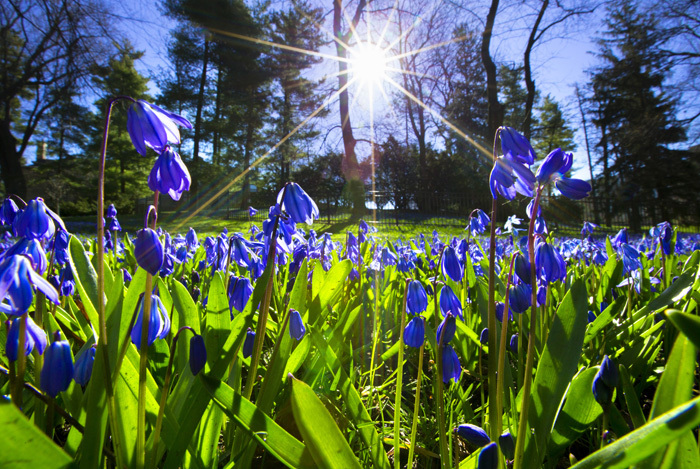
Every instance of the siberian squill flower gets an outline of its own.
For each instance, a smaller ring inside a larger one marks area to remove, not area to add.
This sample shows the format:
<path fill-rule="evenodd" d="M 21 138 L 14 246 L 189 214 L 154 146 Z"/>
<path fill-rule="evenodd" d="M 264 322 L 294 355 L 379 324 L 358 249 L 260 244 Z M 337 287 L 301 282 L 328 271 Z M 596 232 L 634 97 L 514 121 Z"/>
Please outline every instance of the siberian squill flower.
<path fill-rule="evenodd" d="M 73 377 L 74 368 L 70 345 L 67 341 L 61 339 L 61 334 L 58 330 L 54 335 L 54 340 L 47 349 L 44 358 L 44 363 L 41 371 L 40 380 L 41 388 L 48 394 L 53 397 L 57 396 L 59 392 L 67 390 Z"/>
<path fill-rule="evenodd" d="M 160 154 L 168 145 L 180 143 L 180 135 L 176 124 L 191 129 L 192 125 L 188 120 L 178 115 L 166 111 L 155 105 L 139 99 L 130 106 L 127 116 L 127 130 L 136 149 L 142 156 L 146 156 L 146 148 L 149 147 Z"/>
<path fill-rule="evenodd" d="M 58 291 L 46 280 L 35 272 L 28 257 L 21 255 L 13 255 L 3 259 L 0 263 L 0 311 L 6 314 L 15 315 L 22 315 L 28 310 L 34 299 L 34 293 L 33 286 L 45 294 L 47 298 L 56 304 L 59 304 Z"/>
<path fill-rule="evenodd" d="M 179 200 L 183 192 L 190 189 L 191 181 L 191 177 L 179 154 L 173 150 L 167 145 L 164 150 L 159 155 L 148 177 L 148 185 L 151 190 L 166 193 L 175 201 Z"/>
<path fill-rule="evenodd" d="M 156 339 L 164 339 L 169 333 L 171 324 L 170 319 L 164 305 L 157 295 L 151 294 L 151 307 L 150 320 L 149 324 L 147 346 L 151 346 Z M 132 342 L 140 351 L 141 347 L 142 328 L 144 312 L 144 302 L 142 298 L 140 305 L 140 309 L 137 318 L 131 331 L 131 338 Z"/>
<path fill-rule="evenodd" d="M 291 337 L 298 341 L 300 341 L 303 337 L 305 335 L 306 329 L 300 314 L 296 309 L 290 309 L 289 322 L 289 333 Z"/>
<path fill-rule="evenodd" d="M 591 191 L 591 187 L 589 183 L 583 180 L 568 178 L 564 175 L 570 171 L 573 163 L 573 153 L 566 153 L 559 148 L 557 148 L 548 155 L 543 163 L 539 168 L 536 175 L 538 183 L 544 185 L 548 183 L 553 182 L 559 191 L 568 198 L 578 200 L 587 197 Z"/>
<path fill-rule="evenodd" d="M 32 350 L 36 347 L 37 351 L 40 355 L 44 353 L 48 343 L 46 332 L 36 324 L 30 316 L 27 316 L 26 330 L 24 344 L 24 349 L 25 356 L 30 354 Z M 16 361 L 18 356 L 20 325 L 22 318 L 16 317 L 12 322 L 9 329 L 6 341 L 6 355 L 9 361 Z"/>
<path fill-rule="evenodd" d="M 483 447 L 490 443 L 491 441 L 487 433 L 479 426 L 471 424 L 462 424 L 453 430 L 459 435 L 459 436 L 472 445 L 476 447 Z"/>
<path fill-rule="evenodd" d="M 297 183 L 291 182 L 278 193 L 277 202 L 281 207 L 291 218 L 296 223 L 303 223 L 312 224 L 314 220 L 319 218 L 319 211 L 317 205 L 313 200 Z"/>
<path fill-rule="evenodd" d="M 135 247 L 134 252 L 135 257 L 139 266 L 143 268 L 152 275 L 156 275 L 159 271 L 164 261 L 164 248 L 156 232 L 149 228 L 145 228 L 137 232 L 137 236 L 134 242 Z"/>
<path fill-rule="evenodd" d="M 192 374 L 197 375 L 205 366 L 207 358 L 207 353 L 204 340 L 202 336 L 196 333 L 190 340 L 189 347 L 190 345 L 189 363 Z"/>

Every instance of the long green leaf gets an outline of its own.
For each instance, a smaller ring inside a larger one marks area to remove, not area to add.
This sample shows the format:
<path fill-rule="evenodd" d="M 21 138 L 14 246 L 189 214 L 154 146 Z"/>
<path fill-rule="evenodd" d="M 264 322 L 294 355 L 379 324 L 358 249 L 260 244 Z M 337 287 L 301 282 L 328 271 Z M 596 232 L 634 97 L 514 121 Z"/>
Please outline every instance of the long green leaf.
<path fill-rule="evenodd" d="M 93 327 L 97 328 L 99 323 L 98 313 L 95 305 L 97 304 L 97 275 L 92 265 L 89 260 L 82 244 L 75 236 L 71 236 L 69 244 L 69 254 L 68 261 L 73 271 L 75 279 L 76 286 L 86 312 Z"/>
<path fill-rule="evenodd" d="M 570 382 L 577 370 L 578 361 L 581 353 L 587 318 L 587 294 L 583 279 L 578 279 L 566 294 L 556 313 L 551 325 L 546 346 L 538 365 L 529 404 L 530 408 L 528 416 L 529 427 L 534 429 L 534 436 L 518 435 L 518 438 L 526 437 L 524 460 L 539 466 L 545 456 L 545 450 L 558 407 Z"/>
<path fill-rule="evenodd" d="M 360 464 L 339 428 L 329 412 L 311 388 L 305 382 L 292 378 L 291 402 L 295 421 L 307 447 L 317 465 L 322 468 L 336 468 L 341 469 L 360 468 Z"/>
<path fill-rule="evenodd" d="M 0 438 L 0 466 L 4 469 L 14 469 L 35 468 L 48 469 L 69 468 L 74 466 L 73 462 L 69 456 L 34 425 L 12 404 L 2 401 L 0 405 L 0 428 L 2 428 L 2 438 Z"/>
<path fill-rule="evenodd" d="M 689 339 L 696 348 L 700 349 L 700 317 L 675 310 L 669 310 L 665 312 L 666 317 L 673 323 L 673 325 L 677 328 Z"/>
<path fill-rule="evenodd" d="M 224 382 L 202 375 L 200 380 L 207 391 L 228 417 L 252 437 L 261 436 L 257 440 L 263 447 L 289 467 L 300 468 L 309 468 L 316 466 L 305 445 L 288 433 L 273 420 L 263 413 L 259 411 L 255 405 L 237 393 Z"/>
<path fill-rule="evenodd" d="M 311 337 L 320 355 L 324 358 L 327 369 L 332 373 L 338 376 L 338 388 L 343 396 L 344 406 L 349 418 L 355 425 L 364 444 L 369 449 L 369 453 L 373 468 L 391 468 L 390 464 L 383 446 L 381 437 L 377 432 L 374 424 L 358 393 L 334 352 L 320 334 L 312 332 Z"/>
<path fill-rule="evenodd" d="M 640 428 L 628 434 L 602 449 L 590 455 L 572 467 L 572 469 L 594 469 L 602 467 L 606 469 L 622 469 L 627 468 L 643 460 L 675 440 L 683 436 L 690 430 L 700 424 L 700 396 L 686 403 L 679 406 L 649 422 Z"/>

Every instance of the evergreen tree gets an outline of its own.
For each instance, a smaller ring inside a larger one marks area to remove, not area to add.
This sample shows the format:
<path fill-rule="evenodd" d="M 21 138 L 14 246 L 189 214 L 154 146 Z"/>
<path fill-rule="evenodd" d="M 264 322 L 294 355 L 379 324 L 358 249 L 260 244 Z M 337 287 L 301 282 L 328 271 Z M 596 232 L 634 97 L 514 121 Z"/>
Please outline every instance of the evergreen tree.
<path fill-rule="evenodd" d="M 574 141 L 574 131 L 570 128 L 562 111 L 558 103 L 550 96 L 546 96 L 538 109 L 539 113 L 534 125 L 532 140 L 533 146 L 539 158 L 543 158 L 556 148 L 560 148 L 568 152 L 572 152 L 576 150 L 576 145 Z"/>
<path fill-rule="evenodd" d="M 632 229 L 641 229 L 641 216 L 644 208 L 654 220 L 660 216 L 665 219 L 675 215 L 671 207 L 682 207 L 689 198 L 696 198 L 695 191 L 690 191 L 683 168 L 689 168 L 689 158 L 685 152 L 674 151 L 671 146 L 685 140 L 685 131 L 675 118 L 677 102 L 664 91 L 664 84 L 668 74 L 668 63 L 661 50 L 665 38 L 656 27 L 654 18 L 638 12 L 633 5 L 625 4 L 609 12 L 607 36 L 599 41 L 603 64 L 592 72 L 594 122 L 601 132 L 600 145 L 604 170 L 604 189 L 609 196 L 614 189 L 622 208 L 630 211 Z"/>

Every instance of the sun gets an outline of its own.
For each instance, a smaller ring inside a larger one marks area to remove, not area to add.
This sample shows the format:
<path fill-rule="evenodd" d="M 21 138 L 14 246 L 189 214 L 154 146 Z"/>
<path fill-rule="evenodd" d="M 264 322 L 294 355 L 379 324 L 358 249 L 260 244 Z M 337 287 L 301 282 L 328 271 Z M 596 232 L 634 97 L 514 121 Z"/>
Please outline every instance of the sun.
<path fill-rule="evenodd" d="M 354 78 L 364 84 L 371 84 L 378 85 L 385 79 L 386 75 L 388 58 L 386 52 L 376 44 L 368 43 L 360 43 L 350 50 L 351 54 L 350 63 L 350 71 Z"/>

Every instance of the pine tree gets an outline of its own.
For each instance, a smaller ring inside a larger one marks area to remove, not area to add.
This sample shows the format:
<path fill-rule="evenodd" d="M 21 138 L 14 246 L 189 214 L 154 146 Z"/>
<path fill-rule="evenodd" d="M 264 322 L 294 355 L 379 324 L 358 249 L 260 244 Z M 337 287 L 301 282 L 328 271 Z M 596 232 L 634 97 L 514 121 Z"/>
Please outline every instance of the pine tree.
<path fill-rule="evenodd" d="M 574 133 L 567 123 L 564 115 L 559 105 L 552 97 L 548 95 L 544 99 L 541 106 L 538 108 L 539 114 L 535 121 L 533 131 L 532 141 L 534 149 L 540 158 L 543 158 L 556 148 L 560 148 L 567 152 L 571 152 L 575 151 L 576 147 L 574 140 Z"/>

